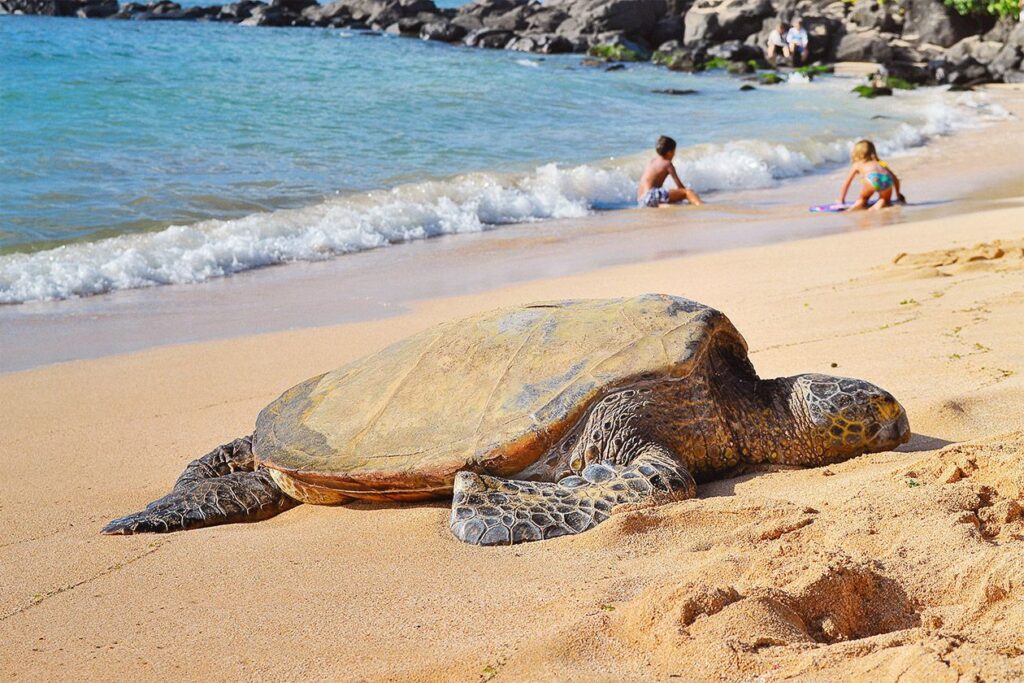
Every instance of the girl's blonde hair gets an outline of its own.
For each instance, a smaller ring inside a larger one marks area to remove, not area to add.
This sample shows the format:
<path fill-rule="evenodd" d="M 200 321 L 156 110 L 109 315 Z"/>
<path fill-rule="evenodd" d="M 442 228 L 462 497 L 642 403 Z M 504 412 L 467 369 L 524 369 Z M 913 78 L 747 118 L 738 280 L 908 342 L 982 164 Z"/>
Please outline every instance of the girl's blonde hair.
<path fill-rule="evenodd" d="M 857 142 L 852 149 L 851 157 L 854 162 L 874 161 L 878 161 L 879 159 L 875 146 L 871 141 L 865 139 Z"/>

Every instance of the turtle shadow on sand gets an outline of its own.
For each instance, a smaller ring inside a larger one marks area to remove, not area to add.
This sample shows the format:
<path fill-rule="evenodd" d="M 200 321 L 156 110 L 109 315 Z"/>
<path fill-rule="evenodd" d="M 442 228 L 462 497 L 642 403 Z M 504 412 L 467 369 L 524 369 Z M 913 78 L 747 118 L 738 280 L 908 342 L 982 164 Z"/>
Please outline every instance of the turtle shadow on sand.
<path fill-rule="evenodd" d="M 438 325 L 338 369 L 307 380 L 287 391 L 258 414 L 254 433 L 217 448 L 188 465 L 170 493 L 139 512 L 111 521 L 102 531 L 107 534 L 163 532 L 266 519 L 298 504 L 401 503 L 451 499 L 450 529 L 457 538 L 470 544 L 495 545 L 539 540 L 583 532 L 608 519 L 616 505 L 654 505 L 697 496 L 697 484 L 731 476 L 739 466 L 822 466 L 872 452 L 890 451 L 911 438 L 906 411 L 891 394 L 864 380 L 816 374 L 762 380 L 749 360 L 745 340 L 723 313 L 694 301 L 659 293 L 624 299 L 592 299 L 531 304 L 493 311 Z"/>

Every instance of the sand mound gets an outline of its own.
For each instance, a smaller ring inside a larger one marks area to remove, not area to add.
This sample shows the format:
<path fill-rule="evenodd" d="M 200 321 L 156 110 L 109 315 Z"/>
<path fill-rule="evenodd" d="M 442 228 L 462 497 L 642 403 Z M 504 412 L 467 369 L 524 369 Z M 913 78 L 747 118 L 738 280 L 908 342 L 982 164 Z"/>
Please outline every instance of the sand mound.
<path fill-rule="evenodd" d="M 902 268 L 914 269 L 937 275 L 949 275 L 967 270 L 1007 270 L 1024 268 L 1024 240 L 995 241 L 977 244 L 971 247 L 953 248 L 920 253 L 900 253 L 893 260 L 894 264 Z"/>
<path fill-rule="evenodd" d="M 722 495 L 624 515 L 578 541 L 611 552 L 630 541 L 635 577 L 614 587 L 618 594 L 635 585 L 633 596 L 605 612 L 608 634 L 629 650 L 647 652 L 658 674 L 697 680 L 740 677 L 893 680 L 903 674 L 913 680 L 1014 680 L 1024 676 L 1024 636 L 1005 625 L 1024 622 L 1024 513 L 1024 432 L 1016 432 L 921 453 L 879 455 L 819 470 L 762 474 L 734 484 Z"/>

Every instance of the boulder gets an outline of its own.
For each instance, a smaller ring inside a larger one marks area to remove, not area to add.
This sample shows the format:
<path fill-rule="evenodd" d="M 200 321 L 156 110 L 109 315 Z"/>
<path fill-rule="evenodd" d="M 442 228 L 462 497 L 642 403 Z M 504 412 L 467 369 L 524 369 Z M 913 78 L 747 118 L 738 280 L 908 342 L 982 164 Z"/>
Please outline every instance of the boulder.
<path fill-rule="evenodd" d="M 990 77 L 987 68 L 972 57 L 968 57 L 958 63 L 955 63 L 945 59 L 935 60 L 929 63 L 928 68 L 932 72 L 934 81 L 938 83 L 947 83 L 955 85 L 970 85 L 987 81 Z"/>
<path fill-rule="evenodd" d="M 531 13 L 527 19 L 526 31 L 530 33 L 539 34 L 555 33 L 563 22 L 569 17 L 568 13 L 561 9 L 553 7 L 542 6 Z"/>
<path fill-rule="evenodd" d="M 514 38 L 514 34 L 510 31 L 494 29 L 481 28 L 466 35 L 463 41 L 467 46 L 474 47 L 494 49 L 502 49 Z"/>
<path fill-rule="evenodd" d="M 658 20 L 651 35 L 650 42 L 653 45 L 660 45 L 666 42 L 676 40 L 681 40 L 683 36 L 683 20 L 681 15 L 667 15 Z"/>
<path fill-rule="evenodd" d="M 312 5 L 302 10 L 301 17 L 308 25 L 323 27 L 339 27 L 348 25 L 354 20 L 344 0 L 338 0 L 324 5 Z M 245 19 L 250 15 L 253 4 L 249 2 L 241 2 L 230 5 L 225 5 L 222 9 L 222 15 L 228 7 L 238 7 L 239 19 Z"/>
<path fill-rule="evenodd" d="M 482 27 L 487 28 L 514 32 L 521 31 L 527 28 L 528 24 L 528 16 L 531 9 L 524 5 L 502 14 L 489 14 L 481 17 Z"/>
<path fill-rule="evenodd" d="M 754 46 L 743 43 L 737 40 L 733 40 L 709 47 L 706 51 L 706 59 L 723 59 L 732 62 L 762 61 L 764 57 L 763 51 Z"/>
<path fill-rule="evenodd" d="M 619 34 L 604 34 L 588 49 L 588 54 L 593 57 L 598 57 L 607 61 L 630 62 L 638 62 L 651 60 L 652 51 L 642 43 L 631 40 L 624 34 Z"/>
<path fill-rule="evenodd" d="M 595 36 L 602 33 L 621 33 L 633 40 L 639 39 L 649 42 L 666 10 L 665 0 L 555 0 L 550 6 L 566 12 L 569 16 L 559 27 L 559 33 L 571 39 L 582 36 Z"/>
<path fill-rule="evenodd" d="M 1001 80 L 1006 80 L 1006 75 L 1019 70 L 1024 56 L 1024 52 L 1019 46 L 1006 44 L 988 65 L 987 69 L 994 78 Z"/>
<path fill-rule="evenodd" d="M 893 56 L 893 50 L 890 43 L 894 36 L 884 35 L 873 29 L 852 33 L 848 33 L 841 38 L 837 47 L 836 58 L 839 61 L 877 62 L 884 63 L 891 60 Z"/>
<path fill-rule="evenodd" d="M 690 47 L 704 43 L 718 43 L 728 40 L 742 40 L 759 31 L 762 27 L 765 19 L 773 15 L 774 10 L 769 0 L 698 0 L 684 17 L 684 43 Z"/>
<path fill-rule="evenodd" d="M 904 36 L 908 39 L 913 39 L 920 42 L 936 44 L 942 47 L 949 47 L 970 35 L 983 32 L 995 24 L 994 19 L 962 16 L 939 0 L 907 0 L 907 5 L 904 26 Z"/>
<path fill-rule="evenodd" d="M 1024 47 L 1024 22 L 1020 22 L 1010 33 L 1005 42 L 1007 44 Z"/>
<path fill-rule="evenodd" d="M 78 2 L 71 0 L 0 0 L 0 14 L 17 14 L 51 16 L 75 16 L 80 6 Z"/>
<path fill-rule="evenodd" d="M 915 85 L 934 85 L 936 82 L 931 71 L 926 66 L 916 62 L 910 62 L 897 60 L 885 63 L 885 69 L 888 75 L 897 78 L 901 79 Z"/>
<path fill-rule="evenodd" d="M 860 0 L 862 1 L 854 3 L 847 19 L 862 29 L 875 29 L 881 32 L 894 33 L 900 33 L 903 25 L 903 15 L 898 12 L 898 8 L 891 2 L 880 3 Z"/>
<path fill-rule="evenodd" d="M 682 72 L 696 72 L 702 70 L 706 55 L 702 49 L 693 50 L 682 47 L 678 41 L 671 41 L 660 46 L 651 58 L 653 62 L 664 66 L 670 70 Z"/>
<path fill-rule="evenodd" d="M 548 54 L 572 53 L 575 47 L 573 43 L 563 36 L 550 34 L 532 34 L 521 36 L 512 40 L 506 47 L 506 49 L 518 51 Z"/>
<path fill-rule="evenodd" d="M 115 15 L 119 9 L 118 4 L 116 0 L 110 0 L 106 2 L 98 2 L 86 5 L 78 9 L 76 15 L 80 18 L 106 18 Z"/>
<path fill-rule="evenodd" d="M 281 7 L 273 7 L 266 5 L 261 5 L 252 9 L 250 16 L 242 21 L 240 25 L 255 26 L 286 26 L 291 24 L 293 16 L 286 12 Z"/>
<path fill-rule="evenodd" d="M 421 39 L 451 43 L 460 41 L 466 34 L 466 29 L 446 19 L 425 24 L 421 27 L 419 35 Z"/>
<path fill-rule="evenodd" d="M 316 0 L 271 0 L 268 6 L 281 8 L 283 10 L 290 13 L 297 14 L 301 13 L 305 8 L 316 4 Z"/>
<path fill-rule="evenodd" d="M 130 2 L 121 5 L 118 12 L 110 17 L 114 19 L 129 19 L 134 15 L 146 11 L 146 5 L 140 3 Z"/>
<path fill-rule="evenodd" d="M 969 57 L 973 58 L 984 65 L 992 62 L 1002 49 L 1004 45 L 998 42 L 983 40 L 981 36 L 976 35 L 967 37 L 947 50 L 946 59 L 954 63 L 960 62 Z"/>

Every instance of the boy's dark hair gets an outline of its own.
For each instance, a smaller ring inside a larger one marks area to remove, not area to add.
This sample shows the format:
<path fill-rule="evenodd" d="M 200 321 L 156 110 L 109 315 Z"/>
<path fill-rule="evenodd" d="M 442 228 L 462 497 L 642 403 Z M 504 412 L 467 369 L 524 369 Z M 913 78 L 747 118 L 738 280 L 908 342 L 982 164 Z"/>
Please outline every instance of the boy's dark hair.
<path fill-rule="evenodd" d="M 656 144 L 655 150 L 658 155 L 663 157 L 670 152 L 676 149 L 676 141 L 670 137 L 666 136 L 660 136 Z"/>

